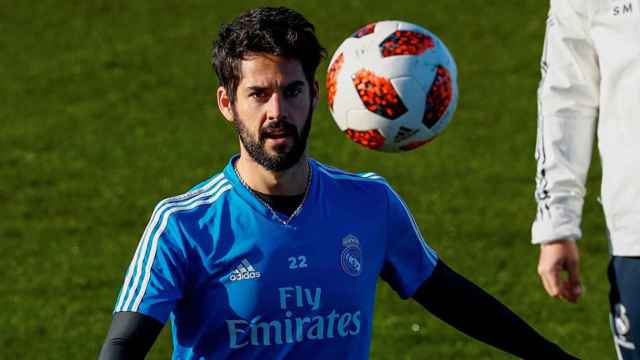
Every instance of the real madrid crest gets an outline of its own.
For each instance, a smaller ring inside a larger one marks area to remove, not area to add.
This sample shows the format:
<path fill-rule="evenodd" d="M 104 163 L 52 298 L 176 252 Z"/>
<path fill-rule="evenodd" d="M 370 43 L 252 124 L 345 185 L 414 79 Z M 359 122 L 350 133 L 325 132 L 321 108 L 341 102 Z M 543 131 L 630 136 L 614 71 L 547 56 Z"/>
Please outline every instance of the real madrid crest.
<path fill-rule="evenodd" d="M 350 234 L 342 239 L 342 246 L 343 248 L 340 255 L 340 263 L 343 270 L 349 275 L 355 277 L 360 275 L 362 271 L 362 253 L 360 245 L 358 238 L 351 234 Z"/>

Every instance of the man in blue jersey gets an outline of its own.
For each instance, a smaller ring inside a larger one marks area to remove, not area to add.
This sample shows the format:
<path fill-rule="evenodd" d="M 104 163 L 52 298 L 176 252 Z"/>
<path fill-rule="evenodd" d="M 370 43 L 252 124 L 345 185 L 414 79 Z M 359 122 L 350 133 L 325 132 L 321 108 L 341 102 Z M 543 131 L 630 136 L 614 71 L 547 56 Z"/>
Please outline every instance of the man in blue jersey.
<path fill-rule="evenodd" d="M 232 157 L 223 171 L 193 188 L 185 194 L 162 201 L 157 206 L 137 248 L 116 303 L 112 324 L 101 352 L 100 359 L 144 358 L 166 321 L 171 318 L 175 359 L 293 359 L 302 358 L 367 359 L 369 351 L 377 279 L 381 276 L 403 298 L 413 298 L 436 315 L 467 334 L 523 358 L 573 359 L 554 344 L 546 340 L 499 302 L 446 266 L 424 240 L 409 210 L 392 188 L 380 177 L 372 173 L 351 174 L 311 160 L 305 153 L 312 115 L 319 99 L 315 71 L 325 52 L 315 36 L 313 25 L 298 13 L 285 8 L 260 8 L 249 11 L 222 28 L 213 50 L 213 63 L 221 84 L 216 95 L 223 116 L 234 125 L 240 141 L 240 154 Z"/>

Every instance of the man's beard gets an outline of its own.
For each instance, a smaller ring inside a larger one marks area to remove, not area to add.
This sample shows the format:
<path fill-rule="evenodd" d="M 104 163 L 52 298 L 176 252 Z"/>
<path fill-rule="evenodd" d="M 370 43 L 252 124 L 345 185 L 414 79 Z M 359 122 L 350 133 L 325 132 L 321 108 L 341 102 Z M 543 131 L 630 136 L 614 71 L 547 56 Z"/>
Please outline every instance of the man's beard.
<path fill-rule="evenodd" d="M 286 121 L 275 121 L 259 131 L 257 140 L 253 137 L 249 131 L 238 118 L 236 113 L 233 123 L 241 142 L 251 158 L 267 170 L 280 172 L 287 170 L 299 162 L 306 149 L 308 137 L 310 133 L 312 114 L 312 108 L 310 106 L 307 117 L 300 134 L 294 125 Z M 280 151 L 276 148 L 276 154 L 270 155 L 265 148 L 265 143 L 269 136 L 270 132 L 276 130 L 284 133 L 292 138 L 292 145 L 288 151 Z"/>

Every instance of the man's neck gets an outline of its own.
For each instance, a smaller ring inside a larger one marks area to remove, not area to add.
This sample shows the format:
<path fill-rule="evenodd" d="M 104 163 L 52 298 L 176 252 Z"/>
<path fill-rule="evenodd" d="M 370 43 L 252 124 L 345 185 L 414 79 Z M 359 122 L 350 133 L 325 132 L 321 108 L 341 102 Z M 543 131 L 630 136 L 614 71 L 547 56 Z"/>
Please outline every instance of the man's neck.
<path fill-rule="evenodd" d="M 296 195 L 304 193 L 307 187 L 308 173 L 310 171 L 306 157 L 303 155 L 295 165 L 288 169 L 280 172 L 268 170 L 256 162 L 246 154 L 241 154 L 235 164 L 237 172 L 243 182 L 253 190 L 264 194 L 273 195 Z"/>

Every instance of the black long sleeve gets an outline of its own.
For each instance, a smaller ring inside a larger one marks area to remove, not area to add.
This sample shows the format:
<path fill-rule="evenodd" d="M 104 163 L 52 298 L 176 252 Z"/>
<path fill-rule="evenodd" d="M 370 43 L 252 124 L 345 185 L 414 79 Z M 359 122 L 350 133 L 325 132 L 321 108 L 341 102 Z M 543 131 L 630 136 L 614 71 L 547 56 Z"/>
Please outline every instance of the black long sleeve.
<path fill-rule="evenodd" d="M 422 284 L 413 297 L 419 303 L 430 312 L 455 328 L 472 337 L 523 359 L 577 359 L 562 350 L 559 346 L 547 340 L 504 305 L 480 288 L 448 267 L 445 263 L 439 261 L 430 277 Z"/>
<path fill-rule="evenodd" d="M 100 353 L 99 360 L 123 360 L 144 359 L 153 344 L 161 331 L 164 325 L 160 322 L 153 318 L 139 313 L 131 312 L 119 312 L 114 314 L 110 328 Z"/>

